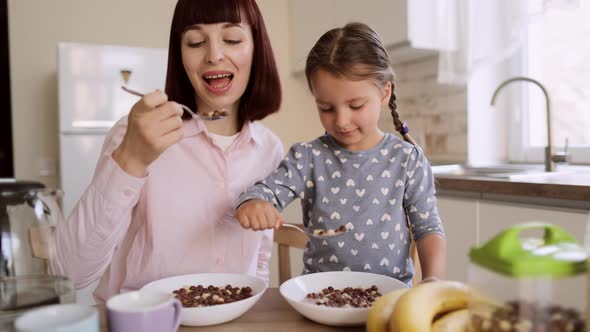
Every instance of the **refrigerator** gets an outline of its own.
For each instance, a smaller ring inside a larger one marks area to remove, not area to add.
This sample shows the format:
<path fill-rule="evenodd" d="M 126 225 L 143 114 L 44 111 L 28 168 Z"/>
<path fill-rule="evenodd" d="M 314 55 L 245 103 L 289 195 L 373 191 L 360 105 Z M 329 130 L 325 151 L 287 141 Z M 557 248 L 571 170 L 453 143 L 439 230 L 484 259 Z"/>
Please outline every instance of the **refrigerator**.
<path fill-rule="evenodd" d="M 144 93 L 159 89 L 164 90 L 167 60 L 167 49 L 69 43 L 59 43 L 58 48 L 58 86 L 60 153 L 60 170 L 61 188 L 64 192 L 62 207 L 65 217 L 69 215 L 83 192 L 90 182 L 106 135 L 115 122 L 127 114 L 133 105 L 140 98 L 129 94 L 120 88 L 124 85 Z"/>
<path fill-rule="evenodd" d="M 80 197 L 91 181 L 106 136 L 110 128 L 121 118 L 127 114 L 139 98 L 122 90 L 121 86 L 125 85 L 137 91 L 148 92 L 158 89 L 164 90 L 167 64 L 167 49 L 131 47 L 73 43 L 59 43 L 58 48 L 58 98 L 61 189 L 64 193 L 62 203 L 64 216 L 69 216 Z M 99 281 L 95 281 L 86 287 L 76 291 L 76 302 L 82 304 L 94 304 L 93 293 Z"/>

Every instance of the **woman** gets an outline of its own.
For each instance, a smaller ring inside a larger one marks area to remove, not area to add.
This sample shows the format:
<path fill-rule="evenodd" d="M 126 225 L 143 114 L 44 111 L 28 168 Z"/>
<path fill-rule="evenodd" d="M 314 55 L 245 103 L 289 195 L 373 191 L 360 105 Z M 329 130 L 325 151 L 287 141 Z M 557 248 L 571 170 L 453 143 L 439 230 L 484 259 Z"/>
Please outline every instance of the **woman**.
<path fill-rule="evenodd" d="M 93 296 L 99 303 L 122 291 L 140 288 L 146 283 L 172 275 L 207 272 L 231 272 L 253 274 L 268 280 L 268 266 L 272 245 L 272 231 L 262 233 L 245 231 L 231 218 L 232 202 L 249 186 L 262 179 L 275 168 L 283 157 L 282 144 L 276 135 L 256 121 L 278 110 L 281 98 L 280 85 L 276 66 L 262 16 L 254 0 L 179 0 L 175 8 L 170 37 L 166 93 L 155 91 L 147 94 L 133 106 L 128 116 L 120 120 L 108 134 L 92 181 L 65 224 L 58 225 L 56 233 L 56 249 L 50 262 L 53 273 L 70 276 L 78 289 L 100 278 L 100 283 Z M 228 116 L 216 121 L 195 120 L 180 111 L 177 102 L 203 114 L 223 109 Z"/>

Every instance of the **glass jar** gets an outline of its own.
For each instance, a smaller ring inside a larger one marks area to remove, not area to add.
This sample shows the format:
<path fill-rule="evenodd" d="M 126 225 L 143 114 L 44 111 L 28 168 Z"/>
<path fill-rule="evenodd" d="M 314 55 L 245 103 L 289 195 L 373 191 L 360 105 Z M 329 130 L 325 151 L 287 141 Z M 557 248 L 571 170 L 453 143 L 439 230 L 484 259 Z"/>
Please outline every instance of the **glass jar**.
<path fill-rule="evenodd" d="M 0 182 L 0 277 L 10 277 L 22 275 L 28 275 L 45 274 L 47 270 L 47 257 L 38 257 L 48 255 L 54 248 L 52 229 L 58 223 L 63 222 L 63 215 L 57 203 L 62 193 L 58 190 L 46 189 L 41 183 L 22 181 L 14 181 L 12 182 Z M 34 250 L 42 246 L 42 255 L 36 254 Z"/>
<path fill-rule="evenodd" d="M 472 248 L 470 252 L 470 264 L 468 272 L 468 282 L 472 289 L 469 306 L 471 331 L 562 331 L 574 332 L 585 331 L 586 287 L 585 275 L 587 254 L 571 235 L 555 225 L 543 223 L 527 223 L 513 226 L 503 231 L 481 246 Z M 542 237 L 523 237 L 521 232 L 539 228 L 545 232 Z"/>

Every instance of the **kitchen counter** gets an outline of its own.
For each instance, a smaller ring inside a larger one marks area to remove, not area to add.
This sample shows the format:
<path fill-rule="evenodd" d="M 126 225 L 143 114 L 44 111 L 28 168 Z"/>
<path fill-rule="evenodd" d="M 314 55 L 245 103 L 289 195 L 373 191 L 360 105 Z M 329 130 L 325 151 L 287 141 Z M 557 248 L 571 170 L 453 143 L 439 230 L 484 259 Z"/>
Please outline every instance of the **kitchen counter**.
<path fill-rule="evenodd" d="M 547 205 L 587 209 L 590 208 L 590 171 L 581 173 L 575 173 L 532 177 L 521 179 L 498 179 L 473 176 L 449 177 L 435 175 L 437 191 L 439 195 L 461 195 L 484 199 L 491 199 L 516 201 Z"/>
<path fill-rule="evenodd" d="M 240 317 L 235 320 L 220 325 L 201 327 L 195 327 L 181 326 L 177 332 L 206 331 L 217 332 L 225 332 L 229 331 L 233 332 L 284 331 L 284 332 L 293 331 L 319 332 L 326 331 L 365 331 L 365 326 L 342 328 L 344 327 L 332 327 L 319 324 L 307 319 L 294 310 L 284 299 L 281 295 L 278 288 L 268 288 L 261 298 L 250 310 Z M 101 318 L 101 332 L 108 332 L 106 314 L 104 305 L 98 306 Z"/>

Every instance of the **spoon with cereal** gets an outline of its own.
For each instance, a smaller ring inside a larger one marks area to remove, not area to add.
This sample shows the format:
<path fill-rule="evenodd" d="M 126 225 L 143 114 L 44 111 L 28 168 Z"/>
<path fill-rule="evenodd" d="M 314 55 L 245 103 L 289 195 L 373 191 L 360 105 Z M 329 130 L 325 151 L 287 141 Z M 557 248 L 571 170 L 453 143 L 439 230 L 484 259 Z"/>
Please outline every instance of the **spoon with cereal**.
<path fill-rule="evenodd" d="M 348 231 L 347 227 L 343 225 L 335 229 L 316 229 L 311 233 L 309 233 L 297 226 L 292 224 L 284 223 L 280 226 L 292 228 L 304 233 L 308 236 L 316 238 L 321 239 L 342 235 Z"/>
<path fill-rule="evenodd" d="M 181 108 L 186 111 L 191 115 L 194 120 L 198 117 L 204 120 L 218 120 L 223 118 L 228 115 L 227 110 L 217 110 L 209 112 L 203 115 L 198 114 L 185 105 L 177 103 Z M 128 88 L 125 86 L 120 87 L 125 91 L 129 93 L 140 97 L 144 97 L 144 94 Z"/>

